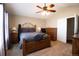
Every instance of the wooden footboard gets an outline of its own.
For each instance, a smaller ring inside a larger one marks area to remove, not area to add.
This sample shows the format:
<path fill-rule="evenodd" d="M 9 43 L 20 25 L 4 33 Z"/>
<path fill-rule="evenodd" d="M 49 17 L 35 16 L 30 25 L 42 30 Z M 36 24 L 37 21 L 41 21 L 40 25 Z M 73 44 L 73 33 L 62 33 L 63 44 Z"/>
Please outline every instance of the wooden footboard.
<path fill-rule="evenodd" d="M 50 46 L 50 39 L 45 39 L 38 41 L 33 41 L 27 42 L 24 38 L 22 46 L 23 52 L 23 56 L 24 56 L 32 52 L 45 48 Z"/>

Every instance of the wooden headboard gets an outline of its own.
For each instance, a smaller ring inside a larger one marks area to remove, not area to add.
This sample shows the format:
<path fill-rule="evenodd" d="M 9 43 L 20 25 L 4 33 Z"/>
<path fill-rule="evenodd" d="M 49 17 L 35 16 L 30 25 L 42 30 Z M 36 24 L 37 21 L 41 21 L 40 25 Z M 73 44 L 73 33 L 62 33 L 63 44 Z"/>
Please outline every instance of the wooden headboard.
<path fill-rule="evenodd" d="M 36 32 L 36 25 L 34 25 L 31 23 L 25 23 L 23 24 L 18 24 L 18 42 L 20 39 L 20 35 L 21 33 L 30 32 Z"/>
<path fill-rule="evenodd" d="M 36 30 L 36 25 L 34 25 L 30 23 L 23 23 L 25 24 L 20 24 L 18 25 L 18 29 L 20 29 L 21 32 L 35 32 Z M 20 27 L 21 28 L 19 28 L 19 27 Z"/>
<path fill-rule="evenodd" d="M 21 25 L 21 27 L 28 28 L 36 28 L 36 25 L 35 25 L 31 23 L 25 23 Z"/>

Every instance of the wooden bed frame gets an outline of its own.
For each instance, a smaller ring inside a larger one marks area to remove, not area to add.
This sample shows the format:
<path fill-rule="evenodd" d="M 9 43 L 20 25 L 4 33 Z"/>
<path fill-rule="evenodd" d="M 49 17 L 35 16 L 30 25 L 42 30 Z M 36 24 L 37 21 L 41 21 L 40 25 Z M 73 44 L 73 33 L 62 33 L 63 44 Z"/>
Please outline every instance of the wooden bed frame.
<path fill-rule="evenodd" d="M 52 46 L 51 45 L 50 42 L 50 38 L 49 35 L 47 39 L 43 39 L 38 41 L 33 41 L 27 42 L 26 39 L 23 39 L 22 49 L 23 53 L 23 57 L 24 56 L 35 51 L 48 47 Z M 20 31 L 19 35 L 21 33 L 24 28 L 25 33 L 27 31 L 29 31 L 27 29 L 30 27 L 23 28 L 22 26 L 22 24 L 18 30 L 20 30 L 19 33 Z M 33 31 L 32 32 L 34 31 L 35 33 L 36 29 L 36 25 L 34 25 L 34 28 L 30 28 L 32 29 L 30 31 L 33 29 Z M 29 24 L 30 24 L 30 23 L 29 22 Z M 32 25 L 32 24 L 31 23 L 31 25 Z M 34 29 L 35 28 L 35 31 Z M 25 30 L 25 29 L 26 29 L 26 30 Z"/>

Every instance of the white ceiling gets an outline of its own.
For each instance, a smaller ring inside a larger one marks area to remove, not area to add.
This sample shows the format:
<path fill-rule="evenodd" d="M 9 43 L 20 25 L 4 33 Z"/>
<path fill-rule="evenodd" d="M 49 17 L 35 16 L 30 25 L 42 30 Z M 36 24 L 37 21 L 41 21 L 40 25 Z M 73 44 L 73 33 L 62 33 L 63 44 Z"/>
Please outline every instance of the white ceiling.
<path fill-rule="evenodd" d="M 6 9 L 8 12 L 9 13 L 15 15 L 25 16 L 39 18 L 43 18 L 46 17 L 40 14 L 41 13 L 37 13 L 35 12 L 40 11 L 40 9 L 36 7 L 38 5 L 43 6 L 43 4 L 41 3 L 6 3 L 5 5 Z M 78 3 L 56 3 L 58 4 L 53 3 L 55 4 L 55 8 L 54 8 L 56 11 L 62 8 L 69 7 L 67 6 L 79 5 Z M 47 17 L 49 17 L 48 15 Z M 48 2 L 48 4 L 49 4 L 49 3 Z M 51 4 L 51 3 L 50 2 L 50 4 Z M 53 13 L 53 15 L 54 15 L 54 14 Z"/>

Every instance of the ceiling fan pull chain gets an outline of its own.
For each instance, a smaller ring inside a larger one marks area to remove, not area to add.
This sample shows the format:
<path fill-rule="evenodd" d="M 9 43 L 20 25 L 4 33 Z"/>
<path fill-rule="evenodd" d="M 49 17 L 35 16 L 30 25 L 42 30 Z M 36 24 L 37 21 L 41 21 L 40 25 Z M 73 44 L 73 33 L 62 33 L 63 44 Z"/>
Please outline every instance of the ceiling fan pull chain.
<path fill-rule="evenodd" d="M 44 6 L 46 6 L 46 3 L 44 3 Z"/>

